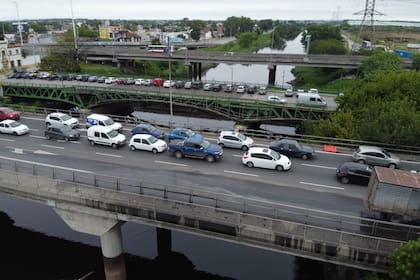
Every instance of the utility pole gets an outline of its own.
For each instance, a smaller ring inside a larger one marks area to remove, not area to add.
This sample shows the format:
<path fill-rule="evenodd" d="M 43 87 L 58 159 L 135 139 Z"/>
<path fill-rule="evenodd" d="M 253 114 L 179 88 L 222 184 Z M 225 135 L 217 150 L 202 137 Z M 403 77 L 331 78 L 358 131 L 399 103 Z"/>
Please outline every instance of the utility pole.
<path fill-rule="evenodd" d="M 74 22 L 73 6 L 73 2 L 74 1 L 70 0 L 71 6 L 72 25 L 73 29 L 74 42 L 75 54 L 76 59 L 78 62 L 79 57 L 78 52 L 77 35 L 75 21 Z"/>
<path fill-rule="evenodd" d="M 15 1 L 12 2 L 15 4 L 16 8 L 17 18 L 18 24 L 17 28 L 19 32 L 20 38 L 20 44 L 22 47 L 23 43 L 22 30 L 23 28 L 20 22 L 19 14 L 18 3 Z"/>
<path fill-rule="evenodd" d="M 354 13 L 354 15 L 363 15 L 363 17 L 360 26 L 358 35 L 356 39 L 356 43 L 357 42 L 359 41 L 366 21 L 370 21 L 371 33 L 370 39 L 372 43 L 374 31 L 375 31 L 374 22 L 374 16 L 376 15 L 380 15 L 382 16 L 386 14 L 384 14 L 375 10 L 375 1 L 377 0 L 366 0 L 365 5 L 365 9 Z"/>

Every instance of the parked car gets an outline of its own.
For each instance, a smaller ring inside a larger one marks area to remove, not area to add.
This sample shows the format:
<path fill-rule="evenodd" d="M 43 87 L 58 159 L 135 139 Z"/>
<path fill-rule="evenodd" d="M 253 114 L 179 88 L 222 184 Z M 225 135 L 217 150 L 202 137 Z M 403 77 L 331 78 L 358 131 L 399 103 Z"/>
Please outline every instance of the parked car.
<path fill-rule="evenodd" d="M 344 184 L 353 183 L 363 185 L 368 185 L 371 174 L 373 170 L 369 165 L 353 162 L 346 162 L 337 167 L 336 172 L 336 176 L 339 181 Z"/>
<path fill-rule="evenodd" d="M 10 119 L 15 120 L 19 120 L 20 118 L 20 112 L 18 112 L 10 108 L 6 107 L 0 107 L 0 120 Z"/>
<path fill-rule="evenodd" d="M 124 78 L 119 78 L 115 80 L 115 83 L 118 84 L 126 84 L 126 79 Z"/>
<path fill-rule="evenodd" d="M 57 112 L 55 113 L 48 114 L 45 120 L 46 126 L 48 126 L 52 124 L 63 124 L 68 126 L 72 128 L 75 128 L 79 126 L 79 122 L 78 119 L 75 118 L 68 115 L 64 113 Z"/>
<path fill-rule="evenodd" d="M 111 84 L 115 83 L 116 79 L 115 77 L 109 77 L 105 79 L 105 84 Z"/>
<path fill-rule="evenodd" d="M 167 150 L 167 146 L 166 142 L 153 136 L 154 135 L 142 134 L 136 134 L 132 136 L 130 141 L 129 146 L 132 151 L 139 150 L 150 151 L 154 153 L 155 154 L 159 152 L 163 152 Z"/>
<path fill-rule="evenodd" d="M 234 87 L 232 86 L 234 85 L 228 84 L 226 86 L 225 84 L 224 91 L 224 92 L 229 93 L 233 92 Z"/>
<path fill-rule="evenodd" d="M 137 78 L 139 79 L 135 79 L 135 85 L 144 85 L 144 79 L 143 79 Z"/>
<path fill-rule="evenodd" d="M 255 94 L 257 90 L 256 86 L 249 86 L 247 89 L 247 94 Z"/>
<path fill-rule="evenodd" d="M 186 83 L 185 81 L 184 88 L 187 89 L 191 89 L 192 87 L 192 82 L 188 81 Z"/>
<path fill-rule="evenodd" d="M 195 132 L 190 129 L 186 128 L 174 128 L 170 133 L 168 137 L 169 140 L 182 140 L 186 139 L 190 137 L 199 138 L 204 138 L 203 135 Z"/>
<path fill-rule="evenodd" d="M 203 87 L 203 83 L 200 81 L 193 81 L 192 84 L 192 88 L 195 89 L 201 89 Z"/>
<path fill-rule="evenodd" d="M 77 130 L 63 124 L 54 124 L 47 127 L 45 132 L 44 133 L 46 139 L 56 139 L 70 141 L 75 140 L 79 140 L 80 138 L 80 132 Z"/>
<path fill-rule="evenodd" d="M 267 88 L 265 86 L 261 86 L 258 90 L 258 94 L 261 95 L 266 95 L 267 91 Z"/>
<path fill-rule="evenodd" d="M 399 157 L 394 154 L 389 152 L 381 147 L 371 146 L 359 146 L 355 152 L 354 152 L 352 157 L 353 161 L 360 163 L 372 165 L 376 165 L 383 166 L 391 168 L 399 168 L 401 165 L 401 161 Z"/>
<path fill-rule="evenodd" d="M 303 145 L 298 142 L 298 141 L 290 139 L 282 139 L 280 140 L 271 142 L 269 145 L 269 148 L 275 151 L 288 156 L 291 157 L 295 157 L 304 159 L 304 160 L 312 158 L 314 155 L 314 151 L 313 147 L 307 145 Z"/>
<path fill-rule="evenodd" d="M 96 82 L 98 79 L 98 77 L 96 76 L 90 76 L 87 81 L 90 82 Z"/>
<path fill-rule="evenodd" d="M 218 83 L 216 83 L 212 85 L 212 91 L 215 92 L 220 92 L 222 89 L 222 85 Z"/>
<path fill-rule="evenodd" d="M 25 125 L 13 120 L 12 120 L 7 119 L 0 122 L 0 133 L 17 135 L 21 135 L 25 134 L 29 132 L 29 128 Z"/>
<path fill-rule="evenodd" d="M 134 134 L 147 134 L 152 135 L 157 138 L 161 139 L 165 139 L 166 137 L 166 133 L 161 129 L 154 126 L 150 124 L 139 124 L 131 130 L 131 133 Z"/>
<path fill-rule="evenodd" d="M 293 89 L 289 88 L 287 90 L 286 88 L 285 94 L 284 92 L 285 97 L 293 97 Z"/>
<path fill-rule="evenodd" d="M 105 76 L 102 76 L 98 77 L 98 78 L 96 82 L 99 83 L 105 83 L 106 77 Z"/>
<path fill-rule="evenodd" d="M 183 81 L 176 81 L 174 87 L 177 88 L 184 88 L 185 82 Z"/>
<path fill-rule="evenodd" d="M 126 78 L 124 84 L 127 85 L 134 85 L 135 84 L 135 80 L 132 78 Z"/>
<path fill-rule="evenodd" d="M 150 79 L 145 79 L 143 85 L 146 86 L 152 86 L 153 85 L 153 81 Z"/>
<path fill-rule="evenodd" d="M 164 84 L 163 82 L 163 87 L 166 88 L 174 87 L 175 83 L 175 81 L 171 80 L 165 80 Z"/>
<path fill-rule="evenodd" d="M 221 131 L 217 143 L 222 147 L 238 148 L 243 150 L 245 151 L 249 149 L 254 143 L 253 139 L 235 131 Z"/>
<path fill-rule="evenodd" d="M 242 155 L 242 163 L 250 168 L 255 167 L 273 169 L 280 171 L 285 171 L 291 169 L 291 162 L 288 157 L 268 148 L 258 147 L 252 147 Z"/>
<path fill-rule="evenodd" d="M 236 91 L 236 93 L 240 94 L 245 93 L 246 90 L 246 86 L 244 85 L 238 85 Z"/>
<path fill-rule="evenodd" d="M 164 82 L 162 78 L 157 78 L 153 79 L 153 85 L 156 86 L 163 86 L 163 84 Z"/>
<path fill-rule="evenodd" d="M 203 90 L 206 91 L 210 91 L 212 89 L 212 85 L 209 83 L 205 83 L 203 87 Z"/>
<path fill-rule="evenodd" d="M 281 104 L 286 104 L 287 102 L 287 100 L 278 96 L 273 95 L 269 95 L 268 97 L 267 95 L 267 101 Z"/>

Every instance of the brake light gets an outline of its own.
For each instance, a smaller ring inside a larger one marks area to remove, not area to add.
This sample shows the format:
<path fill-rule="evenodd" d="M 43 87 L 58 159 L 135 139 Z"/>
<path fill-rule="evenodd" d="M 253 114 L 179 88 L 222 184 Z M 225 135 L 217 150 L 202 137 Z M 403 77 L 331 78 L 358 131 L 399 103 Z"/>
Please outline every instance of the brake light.
<path fill-rule="evenodd" d="M 248 159 L 250 157 L 248 155 L 244 154 L 243 157 L 243 159 Z"/>

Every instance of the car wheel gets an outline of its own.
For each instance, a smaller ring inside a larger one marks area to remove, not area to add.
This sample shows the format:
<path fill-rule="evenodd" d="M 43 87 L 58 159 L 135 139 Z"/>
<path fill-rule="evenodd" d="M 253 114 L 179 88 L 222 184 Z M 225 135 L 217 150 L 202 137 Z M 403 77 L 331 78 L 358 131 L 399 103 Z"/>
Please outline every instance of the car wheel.
<path fill-rule="evenodd" d="M 392 169 L 396 169 L 396 164 L 392 163 L 387 166 Z"/>
<path fill-rule="evenodd" d="M 363 164 L 365 164 L 365 160 L 361 159 L 360 159 L 356 162 Z"/>
<path fill-rule="evenodd" d="M 114 149 L 118 148 L 117 147 L 117 146 L 114 142 L 112 145 L 113 150 Z"/>
<path fill-rule="evenodd" d="M 244 145 L 244 146 L 241 147 L 242 152 L 243 151 L 245 151 L 249 150 L 249 147 Z"/>
<path fill-rule="evenodd" d="M 182 152 L 178 151 L 177 150 L 174 154 L 174 156 L 178 159 L 184 158 L 183 157 L 183 156 Z"/>
<path fill-rule="evenodd" d="M 96 143 L 92 140 L 89 141 L 89 142 L 91 146 L 94 146 L 95 144 Z"/>
<path fill-rule="evenodd" d="M 300 157 L 304 160 L 307 160 L 308 159 L 308 155 L 305 154 Z"/>
<path fill-rule="evenodd" d="M 152 151 L 153 154 L 157 154 L 158 152 L 159 151 L 155 148 L 153 148 Z"/>
<path fill-rule="evenodd" d="M 215 158 L 213 156 L 209 155 L 207 155 L 206 158 L 207 162 L 211 162 L 210 163 L 215 161 Z"/>
<path fill-rule="evenodd" d="M 18 136 L 17 132 L 14 131 L 12 134 L 16 136 L 17 134 Z"/>
<path fill-rule="evenodd" d="M 283 166 L 279 165 L 277 165 L 276 168 L 277 171 L 283 171 L 284 170 Z"/>
<path fill-rule="evenodd" d="M 340 181 L 342 182 L 340 183 L 347 184 L 348 184 L 350 180 L 349 179 L 348 177 L 341 177 Z"/>
<path fill-rule="evenodd" d="M 132 151 L 135 151 L 136 149 L 134 145 L 131 145 L 130 148 Z"/>
<path fill-rule="evenodd" d="M 250 168 L 254 167 L 254 164 L 251 162 L 247 162 L 246 165 Z"/>
<path fill-rule="evenodd" d="M 50 135 L 46 135 L 45 137 L 48 141 L 49 140 L 51 139 Z"/>

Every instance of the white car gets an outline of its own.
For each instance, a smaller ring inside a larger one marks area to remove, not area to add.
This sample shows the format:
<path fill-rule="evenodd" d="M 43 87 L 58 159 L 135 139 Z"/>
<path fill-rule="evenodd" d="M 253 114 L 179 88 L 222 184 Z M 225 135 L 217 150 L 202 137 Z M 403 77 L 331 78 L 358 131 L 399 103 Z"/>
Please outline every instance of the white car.
<path fill-rule="evenodd" d="M 163 83 L 163 87 L 167 88 L 174 87 L 175 83 L 176 82 L 171 80 L 167 80 Z"/>
<path fill-rule="evenodd" d="M 109 77 L 105 79 L 105 84 L 111 84 L 115 83 L 116 79 L 115 77 Z"/>
<path fill-rule="evenodd" d="M 167 146 L 166 142 L 153 136 L 154 135 L 144 134 L 137 134 L 133 135 L 130 141 L 129 146 L 132 151 L 139 150 L 151 151 L 155 154 L 159 152 L 163 152 L 167 150 Z"/>
<path fill-rule="evenodd" d="M 21 135 L 25 134 L 29 132 L 29 128 L 25 125 L 13 120 L 7 119 L 0 122 L 0 133 L 4 133 L 16 135 Z"/>
<path fill-rule="evenodd" d="M 283 98 L 281 98 L 278 96 L 268 96 L 267 99 L 267 101 L 272 102 L 283 104 L 287 103 L 287 100 Z"/>
<path fill-rule="evenodd" d="M 68 115 L 64 113 L 57 112 L 55 113 L 48 114 L 45 120 L 46 125 L 47 127 L 51 125 L 52 124 L 63 124 L 72 128 L 76 128 L 79 126 L 79 122 L 78 119 L 75 118 Z"/>
<path fill-rule="evenodd" d="M 242 155 L 242 163 L 247 166 L 251 168 L 252 167 L 256 167 L 270 169 L 274 169 L 280 171 L 285 171 L 291 169 L 291 162 L 288 157 L 283 155 L 268 148 L 258 147 L 252 147 Z"/>
<path fill-rule="evenodd" d="M 237 148 L 241 149 L 245 151 L 249 149 L 254 143 L 253 139 L 235 131 L 221 131 L 221 132 L 218 139 L 218 145 L 222 147 Z"/>
<path fill-rule="evenodd" d="M 238 93 L 245 93 L 246 89 L 247 88 L 243 85 L 238 85 L 236 91 Z"/>
<path fill-rule="evenodd" d="M 203 87 L 203 90 L 206 91 L 210 91 L 212 89 L 212 85 L 209 83 L 205 83 Z"/>
<path fill-rule="evenodd" d="M 286 97 L 292 97 L 294 93 L 293 94 L 293 89 L 292 88 L 288 88 L 288 90 L 287 88 L 284 94 Z"/>
<path fill-rule="evenodd" d="M 135 79 L 135 85 L 144 85 L 144 79 Z"/>

